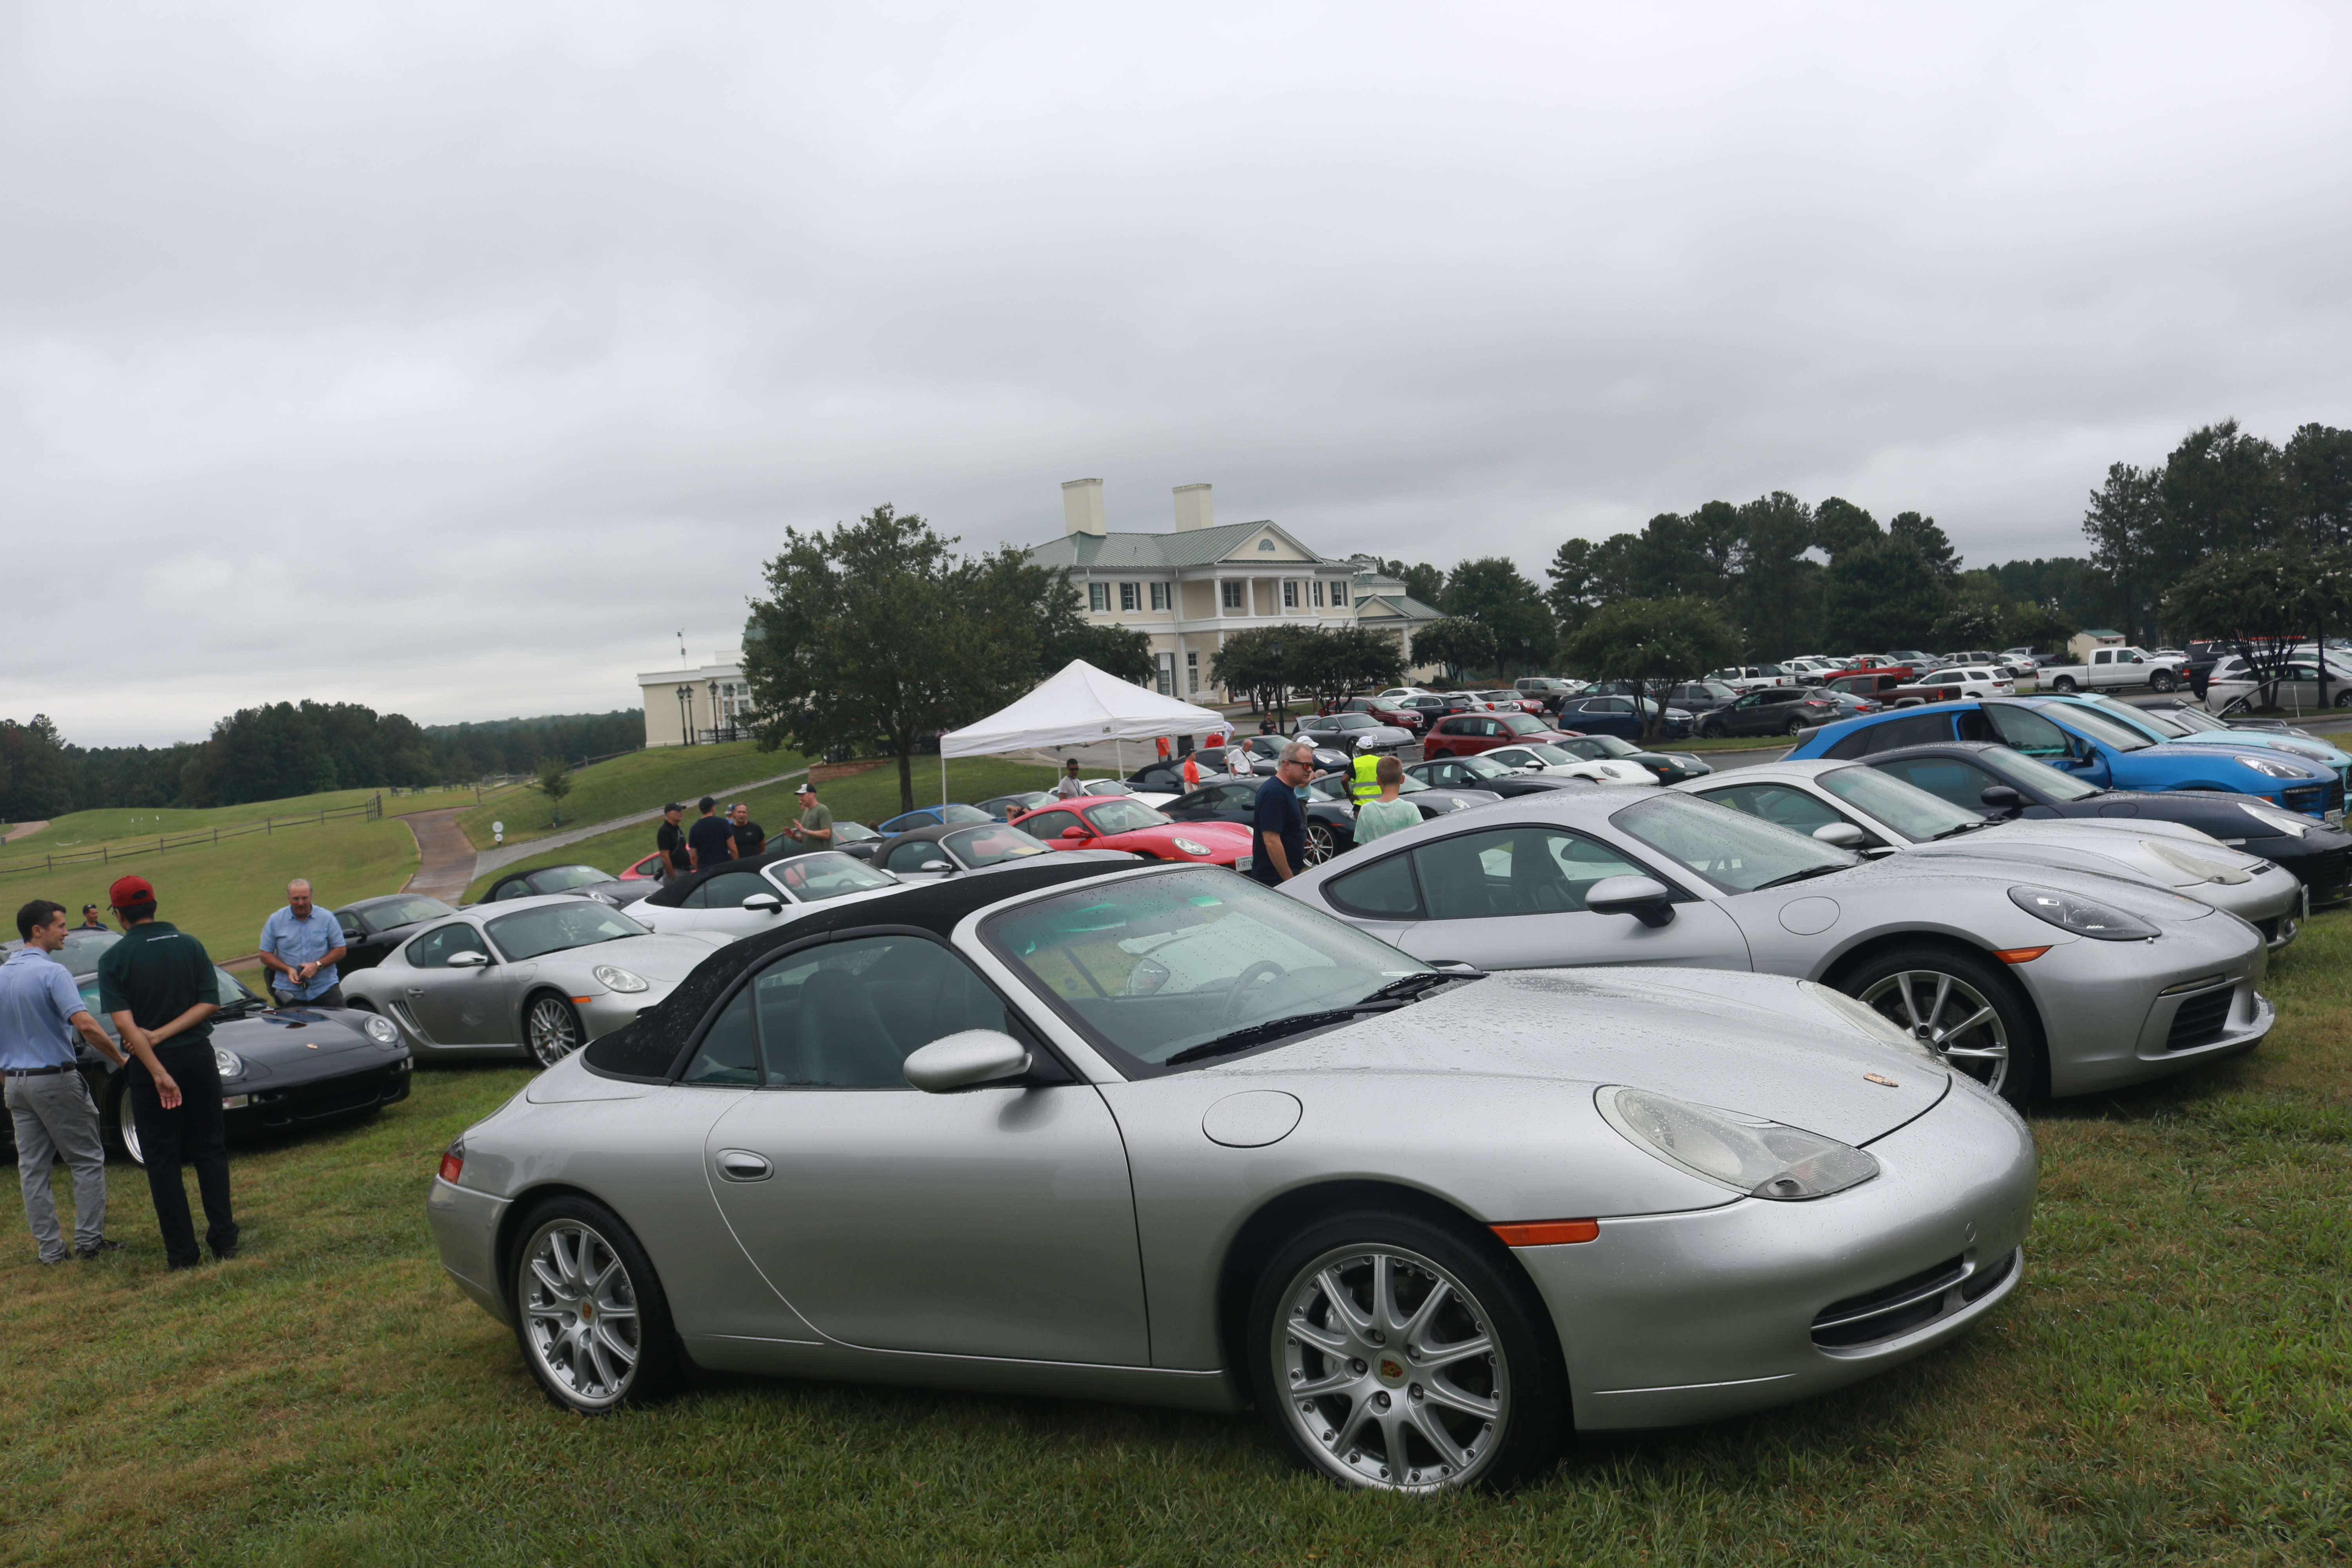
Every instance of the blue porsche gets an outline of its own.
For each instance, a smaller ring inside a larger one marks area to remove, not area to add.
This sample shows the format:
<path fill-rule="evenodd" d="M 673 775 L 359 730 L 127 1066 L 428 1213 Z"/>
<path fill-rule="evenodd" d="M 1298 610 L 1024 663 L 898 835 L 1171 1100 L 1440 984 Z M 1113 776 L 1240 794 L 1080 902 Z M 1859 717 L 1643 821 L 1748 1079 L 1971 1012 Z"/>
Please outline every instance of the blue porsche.
<path fill-rule="evenodd" d="M 2315 761 L 2335 772 L 2339 779 L 2352 785 L 2352 755 L 2315 736 L 2298 732 L 2235 729 L 2194 707 L 2145 710 L 2104 693 L 2076 693 L 2062 698 L 2053 693 L 2049 700 L 2082 703 L 2143 733 L 2158 743 L 2211 745 L 2282 752 Z"/>
<path fill-rule="evenodd" d="M 2051 697 L 1951 701 L 1903 709 L 1822 726 L 1788 753 L 1789 760 L 1863 758 L 1879 752 L 1932 742 L 1968 741 L 2002 743 L 2100 788 L 2144 791 L 2213 791 L 2258 796 L 2295 812 L 2335 823 L 2343 820 L 2345 782 L 2326 763 L 2253 744 L 2239 747 L 2160 742 L 2087 704 Z"/>

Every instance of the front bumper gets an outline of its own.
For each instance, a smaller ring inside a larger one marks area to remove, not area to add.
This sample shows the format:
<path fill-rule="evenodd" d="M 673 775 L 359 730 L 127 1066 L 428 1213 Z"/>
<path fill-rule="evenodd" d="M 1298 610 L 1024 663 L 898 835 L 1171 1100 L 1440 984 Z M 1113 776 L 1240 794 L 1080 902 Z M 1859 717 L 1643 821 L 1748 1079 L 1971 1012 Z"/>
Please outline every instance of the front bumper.
<path fill-rule="evenodd" d="M 2144 942 L 2065 942 L 2009 972 L 2026 984 L 2043 1025 L 2052 1094 L 2061 1097 L 2111 1089 L 2169 1075 L 2201 1061 L 2252 1047 L 2270 1031 L 2275 1012 L 2255 991 L 2267 968 L 2268 945 L 2263 934 L 2240 919 L 2220 912 L 2167 927 L 2158 940 Z"/>
<path fill-rule="evenodd" d="M 223 1107 L 234 1125 L 278 1129 L 364 1112 L 400 1102 L 409 1096 L 413 1061 L 404 1050 L 399 1056 L 352 1072 L 320 1078 L 297 1085 L 274 1087 L 265 1079 L 247 1088 L 234 1080 L 224 1084 Z"/>
<path fill-rule="evenodd" d="M 1868 1146 L 1882 1172 L 1862 1186 L 1806 1204 L 1738 1199 L 1712 1210 L 1602 1220 L 1596 1241 L 1515 1250 L 1551 1310 L 1567 1358 L 1577 1426 L 1591 1430 L 1675 1426 L 1754 1411 L 1837 1388 L 1901 1363 L 1961 1335 L 2016 1287 L 2034 1192 L 2037 1162 L 2031 1134 L 2014 1114 L 1971 1087 L 1957 1082 L 1932 1110 Z"/>

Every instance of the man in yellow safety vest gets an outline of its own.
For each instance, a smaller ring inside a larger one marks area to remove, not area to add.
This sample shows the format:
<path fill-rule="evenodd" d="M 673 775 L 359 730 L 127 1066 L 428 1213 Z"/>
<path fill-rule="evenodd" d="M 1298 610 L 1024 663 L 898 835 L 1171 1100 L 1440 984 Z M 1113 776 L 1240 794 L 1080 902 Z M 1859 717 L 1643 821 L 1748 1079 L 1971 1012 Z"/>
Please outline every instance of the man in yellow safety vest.
<path fill-rule="evenodd" d="M 1376 776 L 1379 756 L 1370 750 L 1359 750 L 1351 766 L 1350 797 L 1359 805 L 1380 795 L 1381 788 Z"/>

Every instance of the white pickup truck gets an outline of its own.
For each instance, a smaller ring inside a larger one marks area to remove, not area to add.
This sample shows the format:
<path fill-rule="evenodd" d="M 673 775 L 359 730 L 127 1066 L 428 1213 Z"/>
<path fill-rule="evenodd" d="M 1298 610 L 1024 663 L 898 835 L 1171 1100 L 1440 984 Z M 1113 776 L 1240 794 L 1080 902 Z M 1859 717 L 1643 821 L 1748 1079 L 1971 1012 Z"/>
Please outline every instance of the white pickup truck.
<path fill-rule="evenodd" d="M 2158 692 L 2171 692 L 2186 683 L 2179 656 L 2158 657 L 2132 646 L 2094 648 L 2087 664 L 2049 666 L 2038 671 L 2037 684 L 2062 692 L 2087 689 L 2101 690 L 2144 685 Z"/>

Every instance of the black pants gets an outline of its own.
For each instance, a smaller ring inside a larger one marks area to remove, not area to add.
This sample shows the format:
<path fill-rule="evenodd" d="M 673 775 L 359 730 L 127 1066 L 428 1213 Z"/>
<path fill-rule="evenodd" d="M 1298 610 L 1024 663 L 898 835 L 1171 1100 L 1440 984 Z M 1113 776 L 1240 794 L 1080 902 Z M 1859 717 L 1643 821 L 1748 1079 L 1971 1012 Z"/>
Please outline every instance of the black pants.
<path fill-rule="evenodd" d="M 155 1050 L 156 1058 L 180 1089 L 182 1103 L 170 1110 L 162 1107 L 152 1078 L 135 1062 L 128 1069 L 131 1108 L 167 1260 L 173 1266 L 191 1266 L 201 1260 L 182 1175 L 183 1163 L 194 1165 L 207 1221 L 206 1242 L 216 1255 L 236 1247 L 239 1229 L 233 1217 L 220 1081 L 214 1049 L 207 1039 L 185 1043 L 169 1042 Z"/>

